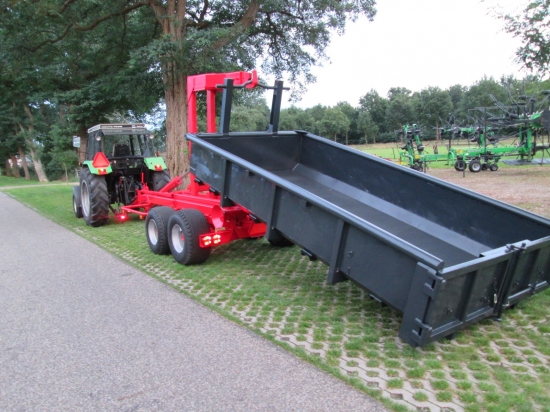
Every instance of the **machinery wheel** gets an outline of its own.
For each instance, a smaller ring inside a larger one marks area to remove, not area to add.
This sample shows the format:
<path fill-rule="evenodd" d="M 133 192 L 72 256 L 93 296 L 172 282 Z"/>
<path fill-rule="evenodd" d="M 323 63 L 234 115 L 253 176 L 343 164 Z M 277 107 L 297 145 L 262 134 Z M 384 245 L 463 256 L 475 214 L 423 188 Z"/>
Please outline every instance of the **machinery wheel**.
<path fill-rule="evenodd" d="M 210 232 L 210 228 L 205 217 L 199 210 L 193 209 L 183 209 L 173 213 L 168 222 L 168 241 L 171 253 L 176 261 L 181 264 L 188 265 L 202 263 L 207 260 L 211 252 L 211 248 L 201 248 L 199 245 L 199 235 Z"/>
<path fill-rule="evenodd" d="M 497 171 L 499 168 L 499 167 L 497 163 L 494 163 L 489 166 L 489 170 L 495 172 L 493 171 Z"/>
<path fill-rule="evenodd" d="M 93 175 L 87 168 L 83 168 L 80 175 L 81 210 L 87 225 L 97 227 L 105 225 L 108 221 L 109 209 L 109 197 L 105 178 L 102 176 Z"/>
<path fill-rule="evenodd" d="M 82 218 L 83 216 L 82 211 L 81 200 L 80 191 L 80 187 L 73 187 L 73 211 L 76 218 Z"/>
<path fill-rule="evenodd" d="M 466 162 L 463 160 L 456 160 L 454 167 L 456 171 L 464 171 L 466 168 Z"/>
<path fill-rule="evenodd" d="M 152 252 L 159 255 L 170 254 L 170 248 L 168 242 L 168 222 L 174 211 L 171 207 L 161 206 L 152 209 L 148 212 L 145 225 L 145 231 L 148 244 Z"/>
<path fill-rule="evenodd" d="M 153 182 L 152 189 L 154 191 L 158 191 L 162 189 L 171 179 L 168 170 L 162 170 L 164 171 L 154 172 L 152 178 Z"/>
<path fill-rule="evenodd" d="M 469 164 L 469 168 L 470 172 L 474 173 L 478 173 L 482 168 L 482 166 L 479 160 L 471 160 Z"/>

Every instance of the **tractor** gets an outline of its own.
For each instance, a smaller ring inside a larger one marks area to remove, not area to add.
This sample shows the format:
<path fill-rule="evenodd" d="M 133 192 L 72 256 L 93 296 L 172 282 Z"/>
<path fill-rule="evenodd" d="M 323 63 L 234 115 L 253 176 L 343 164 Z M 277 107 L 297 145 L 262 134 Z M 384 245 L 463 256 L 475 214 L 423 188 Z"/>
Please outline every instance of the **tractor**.
<path fill-rule="evenodd" d="M 146 187 L 152 190 L 159 191 L 170 181 L 170 176 L 163 158 L 157 155 L 153 143 L 153 134 L 141 123 L 135 124 L 100 124 L 88 129 L 88 141 L 85 160 L 82 165 L 80 173 L 80 185 L 73 188 L 73 205 L 74 213 L 77 218 L 83 218 L 88 226 L 98 227 L 107 224 L 110 209 L 119 221 L 127 220 L 127 213 L 121 209 L 121 205 L 125 206 L 133 203 L 138 190 Z"/>

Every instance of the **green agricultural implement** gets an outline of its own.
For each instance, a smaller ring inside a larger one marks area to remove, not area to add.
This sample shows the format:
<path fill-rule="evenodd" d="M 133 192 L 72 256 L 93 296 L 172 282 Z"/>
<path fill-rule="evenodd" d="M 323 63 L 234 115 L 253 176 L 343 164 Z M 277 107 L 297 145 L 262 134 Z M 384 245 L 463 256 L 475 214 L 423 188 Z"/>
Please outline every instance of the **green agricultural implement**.
<path fill-rule="evenodd" d="M 118 220 L 122 221 L 127 218 L 127 214 L 120 208 L 134 202 L 137 190 L 146 187 L 156 191 L 160 190 L 171 180 L 165 163 L 162 157 L 156 155 L 151 132 L 142 123 L 137 124 L 100 124 L 88 129 L 88 141 L 85 160 L 80 171 L 80 185 L 73 188 L 73 205 L 74 213 L 77 218 L 84 218 L 87 225 L 97 227 L 106 224 L 110 210 L 114 213 Z M 116 205 L 116 210 L 112 205 Z"/>
<path fill-rule="evenodd" d="M 432 154 L 425 152 L 425 147 L 422 143 L 420 136 L 422 132 L 416 123 L 411 125 L 404 125 L 399 134 L 403 136 L 403 141 L 404 145 L 400 147 L 401 150 L 399 164 L 406 165 L 415 170 L 421 171 L 426 169 L 428 163 L 433 162 L 442 161 L 453 162 L 455 159 L 455 152 L 449 151 L 447 155 L 437 153 L 437 147 L 434 147 L 434 153 Z"/>
<path fill-rule="evenodd" d="M 511 106 L 504 106 L 491 94 L 491 98 L 495 101 L 495 106 L 475 108 L 475 110 L 483 112 L 485 118 L 484 122 L 491 126 L 478 127 L 475 134 L 478 147 L 464 151 L 456 151 L 455 170 L 464 171 L 467 164 L 470 171 L 476 173 L 482 170 L 498 171 L 498 162 L 504 157 L 516 156 L 515 160 L 502 160 L 507 164 L 513 165 L 549 163 L 549 159 L 533 159 L 539 150 L 543 153 L 550 149 L 550 143 L 543 143 L 542 138 L 543 134 L 550 131 L 550 111 L 547 106 L 541 111 L 535 111 L 534 107 L 536 99 L 532 98 L 528 99 L 524 96 L 520 97 L 520 102 L 516 102 Z M 496 136 L 495 130 L 499 130 L 500 135 L 504 132 L 512 132 L 512 136 L 516 136 L 516 143 L 511 146 L 499 146 L 499 140 Z M 550 92 L 544 92 L 548 96 Z"/>

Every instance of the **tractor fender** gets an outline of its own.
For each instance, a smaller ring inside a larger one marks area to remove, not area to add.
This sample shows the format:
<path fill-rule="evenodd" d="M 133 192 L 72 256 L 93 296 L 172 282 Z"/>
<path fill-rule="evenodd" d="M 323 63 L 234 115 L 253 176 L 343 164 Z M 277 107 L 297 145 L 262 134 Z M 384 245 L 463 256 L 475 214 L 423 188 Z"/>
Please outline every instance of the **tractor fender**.
<path fill-rule="evenodd" d="M 77 206 L 80 207 L 82 206 L 81 199 L 81 192 L 80 185 L 76 186 L 73 186 L 73 195 Z"/>

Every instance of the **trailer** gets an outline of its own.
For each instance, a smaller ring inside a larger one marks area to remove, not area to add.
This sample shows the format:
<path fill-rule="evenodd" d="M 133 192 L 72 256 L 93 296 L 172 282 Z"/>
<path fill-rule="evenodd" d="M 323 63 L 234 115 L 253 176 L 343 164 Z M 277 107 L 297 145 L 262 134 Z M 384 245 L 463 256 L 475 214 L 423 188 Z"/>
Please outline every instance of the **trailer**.
<path fill-rule="evenodd" d="M 303 131 L 278 131 L 278 123 L 283 85 L 279 80 L 275 83 L 269 128 L 263 132 L 230 132 L 231 105 L 234 88 L 251 86 L 253 75 L 240 83 L 233 78 L 226 78 L 215 86 L 223 95 L 219 131 L 211 131 L 215 126 L 210 115 L 207 133 L 196 132 L 196 111 L 192 98 L 189 113 L 190 132 L 185 136 L 191 144 L 190 170 L 193 181 L 217 201 L 217 220 L 234 208 L 265 230 L 265 237 L 273 244 L 294 243 L 312 260 L 319 259 L 328 266 L 327 283 L 332 284 L 348 280 L 367 290 L 371 297 L 403 314 L 399 336 L 413 347 L 422 346 L 454 334 L 472 324 L 486 318 L 500 318 L 504 310 L 547 288 L 550 281 L 550 221 L 541 217 L 476 193 Z M 213 225 L 211 216 L 206 216 L 207 224 L 187 234 L 197 237 L 196 244 L 202 248 L 212 247 L 201 240 L 205 235 L 208 239 L 227 230 L 221 221 Z M 179 219 L 173 214 L 169 221 Z"/>

